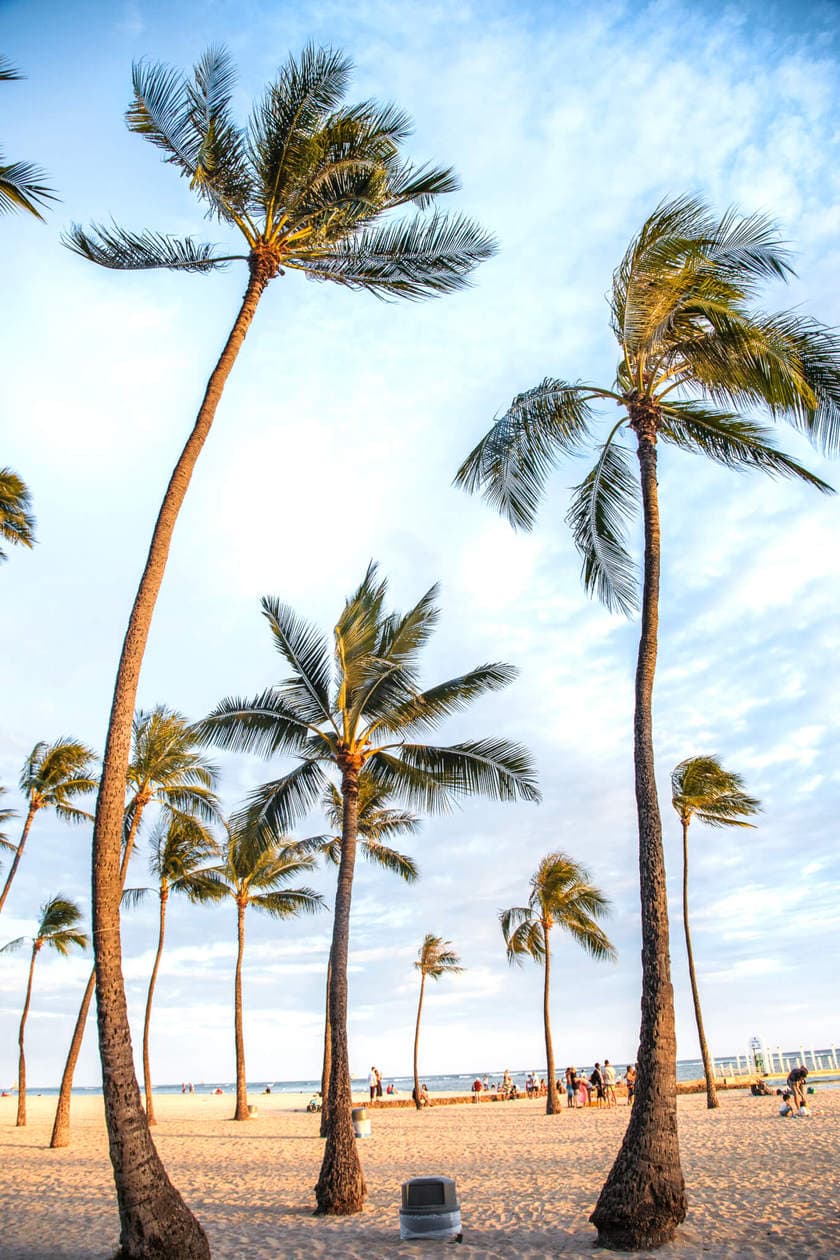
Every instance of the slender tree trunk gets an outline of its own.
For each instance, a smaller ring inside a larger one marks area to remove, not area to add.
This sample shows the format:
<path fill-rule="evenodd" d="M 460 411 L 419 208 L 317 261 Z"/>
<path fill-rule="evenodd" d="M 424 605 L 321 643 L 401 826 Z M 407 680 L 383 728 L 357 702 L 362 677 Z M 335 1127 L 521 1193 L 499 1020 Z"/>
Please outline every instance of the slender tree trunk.
<path fill-rule="evenodd" d="M 358 780 L 360 765 L 355 761 L 341 766 L 343 809 L 341 854 L 335 904 L 332 949 L 332 979 L 330 997 L 332 1064 L 328 1101 L 329 1127 L 321 1170 L 315 1191 L 318 1214 L 350 1215 L 362 1210 L 367 1191 L 352 1126 L 352 1103 L 347 1032 L 347 971 L 351 899 L 358 829 Z"/>
<path fill-rule="evenodd" d="M 33 945 L 25 1001 L 20 1024 L 18 1041 L 19 1047 L 18 1092 L 16 1127 L 22 1127 L 26 1125 L 26 1071 L 24 1045 L 25 1027 L 30 1005 L 35 963 L 40 947 L 40 943 L 36 941 Z"/>
<path fill-rule="evenodd" d="M 143 1063 L 147 1121 L 150 1126 L 156 1125 L 154 1109 L 149 1047 L 150 1022 L 153 998 L 164 942 L 166 907 L 169 892 L 163 885 L 160 890 L 159 937 L 157 949 L 149 984 L 144 1022 L 143 1045 Z"/>
<path fill-rule="evenodd" d="M 321 1108 L 320 1137 L 327 1137 L 329 1130 L 329 1113 L 328 1098 L 331 1074 L 332 1058 L 330 1008 L 330 996 L 332 980 L 332 946 L 328 959 L 326 995 L 325 1031 L 321 1083 Z"/>
<path fill-rule="evenodd" d="M 689 926 L 688 903 L 688 834 L 689 820 L 682 818 L 683 838 L 683 920 L 690 980 L 699 1042 L 705 1077 L 708 1109 L 716 1109 L 719 1105 L 715 1084 L 712 1064 L 705 1036 Z"/>
<path fill-rule="evenodd" d="M 33 820 L 38 808 L 36 805 L 30 805 L 19 842 L 0 897 L 0 911 L 2 911 L 10 889 L 18 868 Z"/>
<path fill-rule="evenodd" d="M 83 996 L 69 1049 L 60 1087 L 50 1144 L 51 1149 L 69 1146 L 70 1134 L 70 1119 L 72 1088 L 75 1071 L 83 1042 L 86 1025 L 95 986 L 95 965 L 91 972 Z M 124 888 L 129 864 L 145 803 L 137 804 L 123 852 L 120 871 L 121 893 Z"/>
<path fill-rule="evenodd" d="M 656 409 L 650 404 L 631 409 L 631 422 L 637 433 L 645 534 L 644 584 L 641 631 L 636 679 L 634 733 L 636 796 L 638 816 L 642 939 L 642 991 L 638 1075 L 634 1105 L 622 1145 L 590 1219 L 597 1226 L 599 1246 L 633 1250 L 658 1247 L 671 1238 L 687 1212 L 678 1141 L 676 1099 L 676 1052 L 673 993 L 670 971 L 666 878 L 659 807 L 656 789 L 652 731 L 652 696 L 657 650 L 660 537 L 656 468 Z"/>
<path fill-rule="evenodd" d="M 92 897 L 98 1026 L 106 1120 L 121 1222 L 121 1255 L 126 1260 L 176 1255 L 180 1260 L 207 1260 L 210 1251 L 204 1232 L 170 1181 L 152 1141 L 135 1074 L 121 961 L 119 856 L 120 838 L 133 715 L 143 656 L 177 518 L 197 460 L 210 429 L 226 381 L 244 339 L 264 287 L 274 273 L 255 258 L 243 302 L 221 356 L 211 376 L 191 434 L 176 465 L 163 500 L 126 633 L 117 674 L 106 743 L 94 826 Z"/>
<path fill-rule="evenodd" d="M 418 1054 L 420 1026 L 426 976 L 425 972 L 421 972 L 421 982 L 415 1031 L 413 1061 L 414 1083 L 414 1101 L 417 1110 L 421 1110 L 420 1087 L 418 1068 Z"/>
<path fill-rule="evenodd" d="M 543 921 L 543 929 L 545 950 L 543 1011 L 548 1080 L 547 1085 L 546 1114 L 555 1114 L 559 1112 L 559 1107 L 556 1084 L 556 1074 L 550 1020 L 550 951 L 549 928 Z"/>
<path fill-rule="evenodd" d="M 235 1046 L 236 1068 L 236 1102 L 234 1120 L 243 1121 L 250 1119 L 248 1108 L 243 1023 L 242 982 L 242 972 L 245 932 L 245 903 L 237 901 L 238 948 L 235 975 Z"/>

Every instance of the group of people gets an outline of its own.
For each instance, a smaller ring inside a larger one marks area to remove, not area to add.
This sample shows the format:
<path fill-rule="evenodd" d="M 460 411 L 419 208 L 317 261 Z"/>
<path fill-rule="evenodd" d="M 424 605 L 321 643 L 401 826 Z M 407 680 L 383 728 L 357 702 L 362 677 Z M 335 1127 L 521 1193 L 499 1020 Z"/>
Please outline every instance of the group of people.
<path fill-rule="evenodd" d="M 562 1090 L 565 1083 L 568 1108 L 588 1106 L 592 1104 L 612 1106 L 617 1104 L 616 1091 L 617 1077 L 615 1068 L 606 1058 L 603 1065 L 596 1061 L 591 1075 L 579 1074 L 575 1066 L 567 1067 L 565 1071 L 565 1082 L 557 1082 L 558 1090 Z M 628 1106 L 633 1102 L 637 1073 L 636 1065 L 628 1065 L 622 1080 L 626 1088 Z"/>
<path fill-rule="evenodd" d="M 517 1099 L 521 1096 L 519 1088 L 513 1080 L 509 1069 L 505 1069 L 501 1082 L 491 1082 L 487 1076 L 475 1078 L 471 1087 L 474 1101 L 478 1101 L 482 1092 L 492 1093 L 497 1097 L 504 1099 Z M 544 1079 L 538 1079 L 536 1073 L 528 1073 L 525 1085 L 525 1091 L 528 1098 L 543 1096 L 547 1093 L 547 1087 Z"/>
<path fill-rule="evenodd" d="M 368 1082 L 370 1094 L 370 1101 L 383 1097 L 383 1088 L 381 1074 L 376 1066 L 371 1066 L 368 1078 Z"/>

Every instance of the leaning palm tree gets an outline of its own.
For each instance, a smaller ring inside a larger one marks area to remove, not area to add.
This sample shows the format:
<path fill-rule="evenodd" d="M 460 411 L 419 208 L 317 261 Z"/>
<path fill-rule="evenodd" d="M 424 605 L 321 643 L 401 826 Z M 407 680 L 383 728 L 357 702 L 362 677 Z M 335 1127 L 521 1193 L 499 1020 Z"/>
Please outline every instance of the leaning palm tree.
<path fill-rule="evenodd" d="M 624 538 L 641 500 L 644 536 L 641 628 L 635 690 L 634 742 L 642 920 L 642 1008 L 636 1100 L 623 1143 L 592 1217 L 602 1245 L 633 1248 L 657 1246 L 671 1237 L 687 1211 L 676 1124 L 676 1057 L 665 872 L 652 740 L 652 697 L 657 645 L 661 535 L 657 483 L 657 442 L 704 455 L 725 466 L 798 479 L 824 492 L 830 487 L 775 446 L 771 431 L 743 413 L 762 407 L 773 421 L 787 420 L 829 451 L 840 443 L 840 337 L 801 312 L 761 313 L 751 305 L 762 280 L 787 277 L 791 266 L 774 224 L 760 214 L 741 218 L 730 210 L 718 221 L 700 200 L 684 197 L 657 207 L 629 248 L 613 279 L 610 308 L 621 357 L 613 387 L 551 379 L 518 396 L 464 463 L 456 479 L 469 490 L 480 490 L 516 527 L 532 527 L 547 476 L 561 456 L 579 453 L 589 442 L 598 402 L 622 409 L 599 447 L 595 466 L 575 490 L 568 517 L 583 563 L 583 584 L 610 607 L 630 612 L 638 600 L 636 571 Z M 621 433 L 635 439 L 639 480 L 633 476 L 631 451 L 620 443 Z"/>
<path fill-rule="evenodd" d="M 402 878 L 407 884 L 417 881 L 419 871 L 413 859 L 384 843 L 387 838 L 403 832 L 416 832 L 421 820 L 411 812 L 388 807 L 388 791 L 363 774 L 359 782 L 358 816 L 357 828 L 361 854 L 366 859 Z M 329 783 L 321 802 L 333 834 L 314 838 L 309 843 L 335 867 L 340 867 L 343 820 L 343 803 L 340 791 L 334 783 Z M 320 1135 L 326 1138 L 329 1128 L 329 1111 L 328 1102 L 332 1060 L 331 1052 L 330 997 L 332 978 L 332 957 L 330 951 L 327 972 L 324 1045 L 321 1084 L 321 1116 Z"/>
<path fill-rule="evenodd" d="M 161 819 L 152 837 L 150 862 L 152 874 L 156 877 L 159 902 L 159 919 L 158 942 L 148 988 L 143 1030 L 143 1065 L 147 1120 L 150 1125 L 156 1124 L 153 1095 L 149 1048 L 152 1005 L 164 945 L 167 907 L 170 894 L 185 894 L 193 904 L 205 904 L 223 899 L 227 892 L 215 876 L 215 869 L 207 869 L 207 863 L 218 854 L 218 846 L 213 836 L 197 818 L 178 814 L 167 823 Z M 127 890 L 126 897 L 133 902 L 143 896 L 148 889 Z"/>
<path fill-rule="evenodd" d="M 521 963 L 526 955 L 544 966 L 543 1012 L 548 1086 L 546 1114 L 556 1114 L 559 1110 L 557 1094 L 555 1065 L 550 1020 L 550 983 L 551 973 L 550 930 L 556 925 L 567 932 L 595 959 L 614 959 L 617 955 L 614 947 L 596 921 L 609 911 L 610 901 L 591 883 L 589 872 L 563 852 L 553 852 L 544 857 L 531 881 L 531 890 L 527 905 L 510 908 L 499 915 L 509 963 Z"/>
<path fill-rule="evenodd" d="M 36 522 L 31 512 L 31 495 L 28 488 L 19 476 L 8 467 L 0 468 L 0 540 L 13 545 L 20 545 L 30 548 L 34 546 L 35 540 L 34 533 Z M 5 551 L 0 546 L 0 563 L 7 558 Z"/>
<path fill-rule="evenodd" d="M 0 213 L 22 210 L 43 221 L 39 206 L 45 207 L 48 202 L 57 200 L 55 194 L 41 182 L 45 174 L 33 164 L 26 162 L 3 163 L 0 152 Z M 20 80 L 23 76 L 4 55 L 0 55 L 0 82 Z"/>
<path fill-rule="evenodd" d="M 142 1103 L 135 1083 L 118 940 L 119 914 L 119 844 L 132 715 L 142 660 L 175 524 L 194 468 L 213 421 L 226 382 L 267 284 L 290 271 L 381 296 L 417 299 L 463 288 L 472 269 L 495 250 L 491 237 L 464 217 L 392 218 L 392 212 L 410 204 L 422 210 L 458 186 L 451 170 L 411 164 L 400 151 L 410 128 L 407 116 L 393 107 L 369 102 L 343 106 L 352 64 L 340 52 L 308 46 L 298 59 L 290 57 L 254 108 L 246 128 L 238 126 L 232 114 L 233 68 L 225 50 L 210 48 L 189 78 L 161 64 L 135 64 L 128 127 L 151 142 L 188 182 L 210 217 L 239 234 L 236 242 L 219 250 L 189 238 L 111 227 L 72 228 L 66 242 L 76 253 L 104 267 L 126 270 L 154 268 L 206 273 L 236 261 L 248 266 L 248 285 L 222 354 L 211 373 L 196 420 L 167 487 L 127 629 L 115 683 L 94 832 L 93 897 L 100 1044 L 106 1112 L 125 1250 L 143 1257 L 166 1247 L 186 1260 L 202 1260 L 208 1253 L 203 1232 L 169 1183 L 142 1118 Z"/>
<path fill-rule="evenodd" d="M 124 888 L 130 860 L 146 808 L 156 804 L 159 808 L 162 822 L 173 822 L 179 819 L 195 818 L 210 822 L 218 816 L 218 802 L 214 792 L 217 770 L 201 751 L 196 735 L 183 715 L 162 704 L 148 711 L 138 711 L 133 720 L 131 756 L 127 773 L 127 799 L 124 810 L 122 851 L 119 875 L 120 894 Z M 95 984 L 96 970 L 94 965 L 85 988 L 70 1045 L 60 1088 L 50 1144 L 51 1148 L 68 1146 L 70 1138 L 70 1115 L 73 1079 L 81 1049 Z"/>
<path fill-rule="evenodd" d="M 242 977 L 244 955 L 246 910 L 252 908 L 278 918 L 288 918 L 303 913 L 315 913 L 324 906 L 322 896 L 307 886 L 291 889 L 283 886 L 313 868 L 315 858 L 303 848 L 282 837 L 266 841 L 265 835 L 260 836 L 252 827 L 233 824 L 229 829 L 224 862 L 203 873 L 204 878 L 215 882 L 218 897 L 231 897 L 237 906 L 237 954 L 234 994 L 236 1074 L 236 1106 L 233 1120 L 242 1121 L 250 1119 L 248 1108 L 243 1023 Z"/>
<path fill-rule="evenodd" d="M 745 793 L 741 776 L 723 769 L 717 757 L 708 755 L 685 759 L 676 766 L 671 775 L 672 804 L 678 815 L 682 826 L 683 876 L 683 921 L 690 981 L 699 1041 L 705 1077 L 708 1109 L 718 1107 L 713 1067 L 705 1036 L 689 926 L 688 907 L 688 830 L 693 817 L 714 827 L 753 827 L 745 819 L 761 811 L 761 802 Z"/>
<path fill-rule="evenodd" d="M 530 758 L 524 748 L 497 737 L 466 741 L 445 747 L 418 742 L 419 737 L 482 695 L 506 686 L 516 674 L 508 664 L 488 664 L 423 691 L 418 684 L 419 654 L 437 622 L 436 587 L 432 587 L 406 615 L 385 612 L 386 584 L 372 563 L 359 587 L 347 601 L 334 629 L 334 658 L 322 633 L 275 599 L 263 598 L 262 606 L 277 647 L 290 670 L 289 677 L 252 699 L 226 698 L 199 727 L 207 739 L 222 747 L 267 755 L 292 755 L 298 759 L 295 769 L 253 792 L 248 811 L 254 825 L 284 832 L 321 798 L 327 782 L 324 766 L 337 774 L 343 806 L 341 852 L 334 912 L 330 1011 L 332 1064 L 328 1104 L 331 1120 L 316 1195 L 318 1213 L 345 1215 L 362 1210 L 366 1189 L 353 1133 L 347 1031 L 347 969 L 351 899 L 358 833 L 360 781 L 366 777 L 404 805 L 430 811 L 448 809 L 459 797 L 481 794 L 497 800 L 540 799 Z"/>
<path fill-rule="evenodd" d="M 35 964 L 38 954 L 44 945 L 54 949 L 63 956 L 68 956 L 70 945 L 75 945 L 82 949 L 88 948 L 88 937 L 76 928 L 82 914 L 76 904 L 58 895 L 41 906 L 41 917 L 32 942 L 32 950 L 25 1001 L 19 1028 L 19 1054 L 17 1126 L 24 1126 L 26 1122 L 26 1069 L 24 1047 L 25 1028 L 30 1006 Z M 8 943 L 0 952 L 13 951 L 20 947 L 26 938 L 21 937 Z"/>
<path fill-rule="evenodd" d="M 413 1096 L 417 1111 L 422 1108 L 418 1067 L 419 1040 L 421 1019 L 426 978 L 430 978 L 436 981 L 445 975 L 461 974 L 465 969 L 460 965 L 460 957 L 451 947 L 452 942 L 429 933 L 425 936 L 414 965 L 420 971 L 421 979 L 415 1030 L 413 1058 L 414 1090 Z"/>
<path fill-rule="evenodd" d="M 0 911 L 2 911 L 17 871 L 36 815 L 43 809 L 52 809 L 61 820 L 76 824 L 91 820 L 93 816 L 77 806 L 77 800 L 95 791 L 98 781 L 94 774 L 95 753 L 79 741 L 60 738 L 51 744 L 41 741 L 34 747 L 23 768 L 19 781 L 19 789 L 28 804 L 21 836 L 0 897 Z"/>

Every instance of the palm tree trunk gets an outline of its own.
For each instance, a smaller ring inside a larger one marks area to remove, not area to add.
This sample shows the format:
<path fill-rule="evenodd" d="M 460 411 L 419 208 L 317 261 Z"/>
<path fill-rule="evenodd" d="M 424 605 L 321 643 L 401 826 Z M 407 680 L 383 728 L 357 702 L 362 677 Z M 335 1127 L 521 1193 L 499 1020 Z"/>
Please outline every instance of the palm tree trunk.
<path fill-rule="evenodd" d="M 26 1072 L 24 1046 L 25 1027 L 30 1005 L 35 963 L 40 946 L 36 941 L 33 946 L 24 1006 L 20 1023 L 18 1041 L 19 1049 L 18 1094 L 16 1127 L 22 1127 L 26 1125 Z"/>
<path fill-rule="evenodd" d="M 330 1008 L 332 1067 L 328 1097 L 329 1127 L 319 1179 L 315 1189 L 317 1214 L 349 1215 L 362 1210 L 366 1189 L 352 1124 L 352 1101 L 347 1034 L 347 972 L 351 899 L 358 829 L 358 764 L 342 765 L 342 789 L 343 808 L 341 853 L 334 914 Z"/>
<path fill-rule="evenodd" d="M 147 1121 L 150 1126 L 156 1125 L 154 1110 L 149 1049 L 150 1020 L 153 998 L 164 942 L 166 908 L 168 893 L 162 885 L 160 892 L 159 935 L 157 950 L 150 979 L 145 1010 L 143 1041 L 143 1063 Z"/>
<path fill-rule="evenodd" d="M 418 1068 L 418 1054 L 420 1026 L 426 976 L 425 972 L 421 972 L 421 982 L 415 1031 L 413 1062 L 414 1084 L 414 1101 L 417 1110 L 421 1110 L 420 1087 Z"/>
<path fill-rule="evenodd" d="M 17 849 L 0 897 L 0 912 L 2 910 L 19 865 L 33 820 L 38 807 L 34 805 L 30 805 Z"/>
<path fill-rule="evenodd" d="M 543 1001 L 544 1025 L 548 1079 L 547 1084 L 546 1114 L 554 1114 L 559 1112 L 559 1108 L 556 1084 L 556 1073 L 550 1022 L 550 958 L 549 929 L 543 921 L 543 931 L 545 952 L 544 971 L 544 997 Z"/>
<path fill-rule="evenodd" d="M 714 1079 L 712 1064 L 705 1035 L 690 934 L 688 910 L 688 831 L 689 823 L 687 819 L 683 819 L 683 920 L 690 980 L 699 1042 L 705 1077 L 708 1109 L 714 1109 L 719 1106 Z"/>
<path fill-rule="evenodd" d="M 70 1115 L 73 1080 L 84 1037 L 84 1033 L 95 986 L 95 966 L 91 971 L 83 996 L 69 1049 L 60 1087 L 50 1144 L 51 1150 L 69 1146 L 70 1132 Z M 145 802 L 137 804 L 123 851 L 120 870 L 121 892 L 124 888 L 129 864 Z"/>
<path fill-rule="evenodd" d="M 177 518 L 197 460 L 209 432 L 225 384 L 254 315 L 263 290 L 271 276 L 257 259 L 253 264 L 245 296 L 221 356 L 211 376 L 191 434 L 174 469 L 162 503 L 124 641 L 115 684 L 94 825 L 92 908 L 99 1038 L 106 1120 L 121 1222 L 121 1253 L 128 1260 L 175 1254 L 181 1260 L 207 1260 L 210 1249 L 203 1231 L 170 1181 L 152 1141 L 135 1074 L 121 961 L 119 856 L 123 808 L 134 708 L 143 656 Z"/>
<path fill-rule="evenodd" d="M 329 1113 L 328 1098 L 331 1075 L 332 1056 L 330 1008 L 330 995 L 332 979 L 332 949 L 331 947 L 328 961 L 326 991 L 325 1031 L 321 1083 L 321 1108 L 320 1137 L 327 1137 L 329 1130 Z"/>
<path fill-rule="evenodd" d="M 242 970 L 244 951 L 244 942 L 245 904 L 237 901 L 238 948 L 235 975 L 235 1046 L 236 1068 L 236 1103 L 234 1120 L 243 1121 L 250 1119 L 248 1108 L 243 1023 L 242 982 Z"/>
<path fill-rule="evenodd" d="M 645 536 L 643 607 L 635 691 L 634 743 L 636 800 L 638 817 L 642 943 L 642 989 L 638 1076 L 634 1105 L 624 1140 L 590 1219 L 598 1229 L 598 1245 L 634 1250 L 657 1247 L 670 1239 L 686 1215 L 686 1203 L 678 1140 L 676 1101 L 676 1051 L 673 992 L 670 969 L 666 879 L 660 814 L 656 789 L 652 731 L 652 697 L 657 651 L 660 535 L 656 466 L 656 408 L 642 405 L 631 410 L 631 425 L 637 431 Z"/>

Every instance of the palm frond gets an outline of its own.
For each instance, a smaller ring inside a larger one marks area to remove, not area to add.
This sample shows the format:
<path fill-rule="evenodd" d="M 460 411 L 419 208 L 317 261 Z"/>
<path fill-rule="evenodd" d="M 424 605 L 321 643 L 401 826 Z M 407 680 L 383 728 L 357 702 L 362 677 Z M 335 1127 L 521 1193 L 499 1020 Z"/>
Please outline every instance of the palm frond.
<path fill-rule="evenodd" d="M 269 624 L 275 645 L 293 669 L 293 678 L 282 683 L 281 690 L 283 695 L 293 706 L 295 711 L 308 721 L 318 723 L 330 720 L 330 698 L 329 693 L 331 677 L 329 652 L 326 639 L 317 628 L 296 615 L 292 609 L 274 598 L 264 597 L 261 601 L 261 608 Z"/>
<path fill-rule="evenodd" d="M 406 767 L 433 778 L 445 793 L 454 797 L 482 795 L 494 800 L 511 800 L 520 799 L 537 802 L 541 799 L 531 756 L 523 746 L 504 739 L 488 738 L 479 740 L 466 741 L 447 747 L 402 743 L 399 748 L 399 760 Z"/>
<path fill-rule="evenodd" d="M 534 912 L 532 907 L 512 907 L 500 913 L 500 923 L 506 947 L 508 963 L 521 965 L 526 956 L 539 963 L 544 962 L 546 951 L 545 936 L 541 920 Z"/>
<path fill-rule="evenodd" d="M 313 889 L 306 887 L 296 890 L 281 890 L 253 896 L 250 900 L 250 905 L 277 918 L 293 917 L 301 913 L 314 914 L 325 908 L 324 898 Z"/>
<path fill-rule="evenodd" d="M 451 679 L 416 695 L 387 711 L 375 724 L 379 730 L 404 733 L 435 729 L 446 717 L 465 710 L 477 699 L 487 693 L 500 690 L 509 685 L 518 675 L 516 667 L 497 662 L 478 667 L 459 677 Z"/>
<path fill-rule="evenodd" d="M 22 209 L 44 222 L 44 217 L 39 208 L 47 208 L 49 203 L 60 200 L 54 191 L 41 181 L 45 178 L 45 172 L 39 167 L 31 163 L 21 161 L 5 164 L 0 161 L 0 214 Z"/>
<path fill-rule="evenodd" d="M 244 807 L 234 818 L 235 825 L 257 829 L 265 841 L 290 831 L 297 821 L 314 807 L 322 794 L 326 783 L 324 771 L 316 761 L 303 760 L 282 778 L 263 784 L 249 795 Z"/>
<path fill-rule="evenodd" d="M 8 467 L 0 468 L 0 539 L 14 545 L 19 545 L 31 548 L 35 542 L 34 531 L 37 522 L 31 512 L 31 495 L 28 488 L 19 476 Z M 5 553 L 0 547 L 0 563 L 7 558 Z"/>
<path fill-rule="evenodd" d="M 166 269 L 189 272 L 207 272 L 224 268 L 235 256 L 217 256 L 213 245 L 195 242 L 191 237 L 181 238 L 166 234 L 147 231 L 132 232 L 113 223 L 110 227 L 95 223 L 87 230 L 74 223 L 62 236 L 62 241 L 71 251 L 88 260 L 106 268 L 120 270 Z"/>
<path fill-rule="evenodd" d="M 126 888 L 122 891 L 120 902 L 121 908 L 128 909 L 134 909 L 143 903 L 153 890 L 147 887 L 137 887 L 133 888 Z"/>
<path fill-rule="evenodd" d="M 362 852 L 364 857 L 382 868 L 398 876 L 409 884 L 416 882 L 419 877 L 419 870 L 413 858 L 379 842 L 368 840 L 362 840 Z"/>
<path fill-rule="evenodd" d="M 227 750 L 254 753 L 265 757 L 299 753 L 305 746 L 310 734 L 308 723 L 294 712 L 275 688 L 270 688 L 253 699 L 229 698 L 223 699 L 208 716 L 195 724 L 194 730 L 199 740 Z"/>
<path fill-rule="evenodd" d="M 638 579 L 635 565 L 625 546 L 626 529 L 638 509 L 639 497 L 638 483 L 631 470 L 629 452 L 613 440 L 616 429 L 600 450 L 598 460 L 583 482 L 574 488 L 571 504 L 566 519 L 572 529 L 575 544 L 582 557 L 582 578 L 586 592 L 596 597 L 609 608 L 629 614 L 638 607 Z"/>
<path fill-rule="evenodd" d="M 689 823 L 694 816 L 712 826 L 753 826 L 744 820 L 761 811 L 760 801 L 746 793 L 742 776 L 723 768 L 718 757 L 714 755 L 702 755 L 685 759 L 676 766 L 671 775 L 672 803 L 683 822 Z"/>

